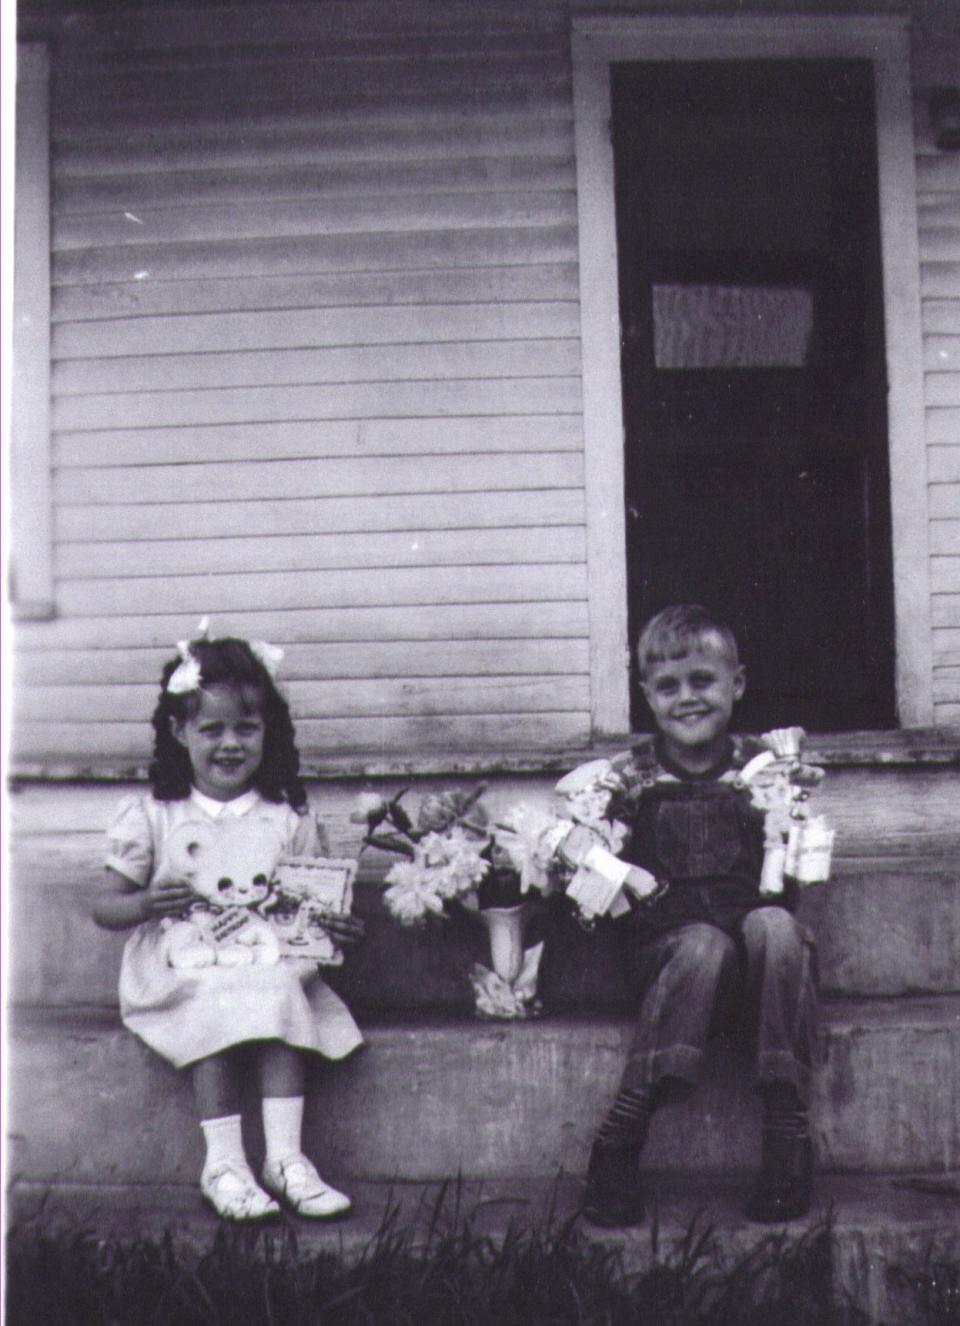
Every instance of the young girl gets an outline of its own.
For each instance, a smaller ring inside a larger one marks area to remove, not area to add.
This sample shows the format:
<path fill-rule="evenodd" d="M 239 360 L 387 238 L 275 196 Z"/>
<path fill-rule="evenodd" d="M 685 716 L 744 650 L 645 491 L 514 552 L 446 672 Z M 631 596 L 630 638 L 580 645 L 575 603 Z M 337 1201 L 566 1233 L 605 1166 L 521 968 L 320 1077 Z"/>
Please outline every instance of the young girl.
<path fill-rule="evenodd" d="M 108 872 L 112 888 L 95 905 L 94 921 L 110 930 L 134 929 L 124 949 L 120 980 L 121 1017 L 128 1028 L 176 1067 L 189 1067 L 207 1152 L 200 1183 L 203 1196 L 221 1216 L 240 1221 L 277 1214 L 277 1196 L 303 1216 L 330 1217 L 349 1210 L 350 1199 L 324 1182 L 300 1148 L 304 1097 L 304 1051 L 340 1060 L 361 1044 L 361 1035 L 347 1008 L 318 976 L 316 963 L 283 957 L 277 964 L 174 969 L 165 959 L 163 919 L 184 914 L 194 896 L 189 884 L 164 865 L 164 845 L 178 825 L 232 816 L 264 820 L 276 828 L 290 854 L 317 856 L 326 853 L 325 835 L 307 806 L 289 708 L 272 681 L 280 651 L 258 642 L 203 638 L 179 645 L 180 654 L 163 668 L 160 699 L 154 713 L 155 751 L 150 770 L 152 793 L 126 800 L 109 830 Z M 245 1157 L 241 1135 L 239 1066 L 235 1047 L 248 1042 L 256 1064 L 266 1146 L 261 1188 Z M 363 923 L 350 917 L 330 920 L 329 931 L 341 946 L 358 940 Z"/>

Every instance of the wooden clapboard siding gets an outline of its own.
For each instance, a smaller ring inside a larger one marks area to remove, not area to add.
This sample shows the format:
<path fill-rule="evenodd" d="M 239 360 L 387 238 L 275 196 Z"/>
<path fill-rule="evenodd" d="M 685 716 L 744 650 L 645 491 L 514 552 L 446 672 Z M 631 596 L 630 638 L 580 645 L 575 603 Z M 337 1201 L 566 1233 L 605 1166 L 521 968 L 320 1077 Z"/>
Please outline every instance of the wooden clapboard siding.
<path fill-rule="evenodd" d="M 432 455 L 451 453 L 515 453 L 518 430 L 522 429 L 524 452 L 582 450 L 582 431 L 579 416 L 511 417 L 502 415 L 484 418 L 331 420 L 131 430 L 108 430 L 58 434 L 53 456 L 57 467 L 180 464 L 190 462 L 354 456 L 403 456 L 415 448 Z"/>
<path fill-rule="evenodd" d="M 927 440 L 930 445 L 940 444 L 945 445 L 960 442 L 960 407 L 940 407 L 936 408 L 928 408 L 926 412 L 926 432 Z"/>
<path fill-rule="evenodd" d="M 325 33 L 321 41 L 299 40 L 263 45 L 253 78 L 255 88 L 262 88 L 271 98 L 279 94 L 277 68 L 281 66 L 289 89 L 308 88 L 318 81 L 349 82 L 350 78 L 374 79 L 379 71 L 396 77 L 404 94 L 412 91 L 409 80 L 402 76 L 406 65 L 420 60 L 426 67 L 426 77 L 434 82 L 466 67 L 472 79 L 483 61 L 492 57 L 503 63 L 536 61 L 542 77 L 544 55 L 561 55 L 565 42 L 563 33 L 480 32 L 396 33 L 386 47 L 379 32 L 369 37 L 346 31 Z M 241 82 L 244 71 L 222 39 L 219 43 L 206 42 L 170 51 L 126 53 L 120 49 L 109 53 L 107 60 L 64 61 L 61 66 L 61 94 L 75 104 L 89 99 L 98 108 L 97 88 L 104 85 L 117 105 L 122 107 L 124 95 L 135 101 L 137 89 L 146 86 L 145 95 L 180 106 L 191 104 L 203 79 L 223 77 L 241 92 L 249 91 Z M 223 99 L 224 87 L 215 86 L 218 102 Z M 246 95 L 245 105 L 256 98 Z"/>
<path fill-rule="evenodd" d="M 936 665 L 955 667 L 960 666 L 960 627 L 941 626 L 937 633 L 939 648 L 936 660 Z"/>
<path fill-rule="evenodd" d="M 269 49 L 271 45 L 335 39 L 346 34 L 355 41 L 453 33 L 492 33 L 565 30 L 566 8 L 553 2 L 518 5 L 514 0 L 446 0 L 442 7 L 433 0 L 404 0 L 404 4 L 385 5 L 382 0 L 325 0 L 324 4 L 279 1 L 269 6 L 225 5 L 207 9 L 158 4 L 132 11 L 79 14 L 72 19 L 72 50 L 78 58 L 99 54 L 107 59 L 117 51 L 150 53 L 221 42 L 229 46 L 246 40 Z"/>
<path fill-rule="evenodd" d="M 921 292 L 926 297 L 949 297 L 960 298 L 960 262 L 931 262 L 923 264 L 921 275 Z"/>
<path fill-rule="evenodd" d="M 590 736 L 590 713 L 556 712 L 548 713 L 500 713 L 489 716 L 463 716 L 437 712 L 418 717 L 376 717 L 349 719 L 297 719 L 297 737 L 308 762 L 315 753 L 345 751 L 381 757 L 396 751 L 476 752 L 485 750 L 536 749 L 546 747 L 582 748 Z M 101 765 L 105 755 L 142 767 L 150 757 L 150 728 L 143 723 L 56 722 L 48 723 L 18 722 L 12 745 L 11 758 L 19 764 L 66 761 L 95 769 Z"/>
<path fill-rule="evenodd" d="M 960 556 L 934 556 L 931 560 L 931 577 L 934 591 L 946 594 L 956 593 L 960 592 Z"/>
<path fill-rule="evenodd" d="M 926 96 L 920 93 L 915 130 L 918 147 L 917 165 L 926 410 L 927 471 L 929 500 L 933 645 L 933 698 L 936 721 L 946 727 L 960 722 L 960 656 L 957 652 L 957 628 L 960 624 L 960 158 L 934 149 L 926 116 Z M 920 79 L 931 75 L 921 59 L 917 72 Z"/>
<path fill-rule="evenodd" d="M 943 664 L 936 667 L 934 674 L 934 690 L 935 698 L 938 703 L 955 704 L 960 710 L 960 704 L 955 699 L 960 690 L 960 666 Z"/>
<path fill-rule="evenodd" d="M 53 292 L 52 322 L 107 321 L 123 313 L 127 318 L 154 315 L 217 312 L 221 314 L 253 310 L 262 314 L 266 310 L 375 305 L 382 307 L 517 302 L 574 301 L 577 297 L 577 269 L 571 262 L 544 262 L 534 265 L 436 270 L 359 272 L 229 279 L 207 282 L 184 281 L 103 283 L 99 285 L 61 286 Z M 82 328 L 73 330 L 72 341 L 78 348 L 86 345 Z M 129 343 L 121 341 L 122 351 L 129 353 Z M 128 333 L 137 324 L 128 323 Z"/>
<path fill-rule="evenodd" d="M 211 501 L 111 505 L 107 511 L 98 505 L 61 507 L 57 514 L 57 536 L 63 540 L 94 541 L 105 539 L 192 539 L 201 531 L 206 538 L 283 534 L 462 528 L 503 529 L 515 524 L 527 527 L 581 522 L 583 513 L 583 494 L 581 488 L 548 489 L 535 490 L 365 496 L 300 498 L 226 503 Z"/>
<path fill-rule="evenodd" d="M 490 714 L 502 712 L 545 712 L 586 707 L 585 677 L 456 676 L 443 678 L 367 679 L 288 681 L 285 688 L 294 715 L 324 718 L 384 716 L 397 717 L 442 712 L 454 715 Z M 157 685 L 96 685 L 35 687 L 28 684 L 18 690 L 16 701 L 17 715 L 26 722 L 67 722 L 81 710 L 90 721 L 142 723 L 156 702 Z"/>
<path fill-rule="evenodd" d="M 581 526 L 549 526 L 537 529 L 500 529 L 494 539 L 475 529 L 462 530 L 287 536 L 204 540 L 200 550 L 205 571 L 247 573 L 254 567 L 265 570 L 313 570 L 325 572 L 341 568 L 423 566 L 474 566 L 481 541 L 489 564 L 511 564 L 535 559 L 547 563 L 581 563 L 584 556 L 584 532 Z M 65 578 L 159 575 L 191 575 L 197 573 L 198 547 L 180 540 L 64 543 L 57 549 L 56 572 Z"/>
<path fill-rule="evenodd" d="M 263 115 L 245 124 L 239 136 L 231 124 L 208 126 L 185 133 L 170 125 L 127 130 L 120 138 L 107 132 L 54 142 L 53 155 L 57 173 L 53 197 L 59 202 L 77 181 L 100 182 L 103 189 L 118 187 L 111 177 L 133 176 L 147 182 L 188 170 L 203 189 L 202 181 L 217 178 L 223 188 L 222 171 L 305 168 L 331 171 L 405 162 L 408 169 L 460 162 L 466 171 L 477 157 L 489 161 L 502 157 L 553 162 L 569 153 L 571 108 L 551 104 L 526 117 L 492 104 L 469 116 L 439 114 L 426 110 L 413 117 L 394 108 L 360 117 L 308 115 L 292 107 L 283 115 Z M 149 174 L 144 172 L 144 156 L 154 148 Z"/>
<path fill-rule="evenodd" d="M 930 510 L 931 518 L 935 520 L 940 518 L 949 519 L 955 516 L 960 509 L 960 483 L 944 483 L 930 485 Z"/>
<path fill-rule="evenodd" d="M 934 554 L 947 555 L 960 555 L 960 514 L 955 519 L 936 519 L 931 522 L 931 549 Z"/>
<path fill-rule="evenodd" d="M 79 359 L 57 365 L 52 374 L 53 390 L 62 397 L 133 391 L 243 387 L 255 376 L 266 386 L 299 384 L 305 382 L 380 382 L 503 377 L 515 373 L 519 362 L 530 377 L 571 377 L 579 364 L 579 341 L 571 340 L 472 342 L 454 342 L 445 344 L 387 345 L 324 349 L 118 357 L 102 360 Z"/>
<path fill-rule="evenodd" d="M 55 496 L 62 505 L 209 501 L 213 498 L 225 502 L 269 498 L 433 492 L 451 493 L 505 489 L 579 487 L 582 474 L 582 460 L 577 453 L 536 452 L 509 457 L 472 453 L 440 456 L 420 455 L 403 457 L 400 465 L 389 466 L 383 456 L 364 456 L 351 459 L 324 457 L 313 460 L 269 460 L 258 466 L 214 463 L 167 466 L 77 468 L 60 472 L 55 483 Z"/>
<path fill-rule="evenodd" d="M 234 203 L 188 208 L 181 206 L 153 210 L 134 204 L 136 210 L 68 216 L 54 220 L 52 239 L 56 253 L 90 249 L 94 244 L 140 250 L 147 247 L 224 239 L 231 241 L 263 237 L 292 237 L 428 231 L 470 230 L 492 226 L 529 227 L 572 224 L 576 202 L 569 188 L 561 192 L 443 192 L 411 194 L 391 192 L 386 188 L 376 196 L 376 210 L 372 211 L 367 194 L 357 199 L 334 196 L 305 202 L 284 200 L 273 203 Z"/>
<path fill-rule="evenodd" d="M 58 326 L 53 338 L 53 358 L 85 362 L 85 372 L 92 358 L 129 359 L 149 352 L 162 361 L 175 354 L 265 350 L 303 347 L 445 345 L 449 342 L 538 341 L 547 337 L 568 338 L 578 334 L 577 306 L 569 301 L 545 301 L 534 304 L 422 305 L 412 308 L 296 310 L 280 312 L 199 314 L 195 317 L 139 317 L 132 321 L 114 318 Z"/>
<path fill-rule="evenodd" d="M 214 625 L 218 634 L 230 635 L 245 631 L 255 638 L 285 639 L 289 646 L 363 643 L 371 646 L 397 641 L 448 643 L 484 641 L 515 642 L 502 646 L 501 659 L 511 655 L 511 648 L 521 650 L 530 639 L 549 647 L 551 641 L 561 641 L 563 652 L 573 651 L 586 635 L 586 602 L 566 600 L 545 602 L 448 604 L 433 605 L 430 614 L 410 612 L 409 608 L 388 606 L 327 608 L 321 613 L 311 610 L 248 609 L 216 618 Z M 42 625 L 27 622 L 18 628 L 18 648 L 30 667 L 38 654 L 76 653 L 89 672 L 92 685 L 96 681 L 101 652 L 114 649 L 131 654 L 145 648 L 156 649 L 158 662 L 171 656 L 174 641 L 188 633 L 196 623 L 188 614 L 145 614 L 142 604 L 139 612 L 110 618 L 61 618 Z"/>
<path fill-rule="evenodd" d="M 589 731 L 589 715 L 565 714 L 530 715 L 526 713 L 464 718 L 436 713 L 422 718 L 391 718 L 300 720 L 297 725 L 298 738 L 309 759 L 310 752 L 345 750 L 382 757 L 385 751 L 471 751 L 503 747 L 503 726 L 509 727 L 515 747 L 534 749 L 547 745 L 582 746 Z M 105 750 L 117 759 L 142 768 L 150 757 L 150 736 L 143 724 L 91 723 L 19 723 L 12 755 L 21 764 L 67 760 L 80 766 L 99 767 Z"/>
<path fill-rule="evenodd" d="M 123 318 L 59 325 L 54 333 L 52 356 L 57 360 L 139 356 L 148 352 L 161 356 L 218 351 L 262 351 L 270 348 L 390 346 L 415 344 L 442 345 L 448 342 L 534 341 L 549 337 L 577 337 L 579 330 L 577 306 L 571 301 L 539 301 L 380 308 L 227 312 L 189 316 Z"/>
<path fill-rule="evenodd" d="M 173 245 L 116 246 L 52 254 L 54 286 L 139 281 L 242 278 L 255 274 L 265 277 L 387 270 L 397 269 L 440 269 L 570 262 L 576 254 L 576 230 L 570 225 L 542 227 L 465 228 L 458 230 L 412 230 L 401 234 L 379 233 L 255 239 Z"/>
<path fill-rule="evenodd" d="M 960 335 L 931 335 L 925 335 L 924 354 L 925 370 L 932 375 L 947 372 L 957 372 L 960 367 Z"/>
<path fill-rule="evenodd" d="M 948 300 L 926 299 L 923 304 L 923 321 L 924 331 L 931 335 L 940 334 L 960 334 L 960 304 L 954 301 Z"/>
<path fill-rule="evenodd" d="M 471 162 L 476 158 L 543 158 L 550 161 L 568 152 L 570 108 L 554 101 L 537 107 L 537 115 L 524 115 L 498 101 L 478 111 L 445 114 L 426 106 L 415 115 L 396 106 L 373 109 L 362 115 L 315 115 L 290 105 L 285 111 L 245 117 L 241 135 L 225 120 L 185 132 L 176 125 L 126 126 L 121 138 L 105 129 L 70 136 L 70 125 L 61 125 L 52 147 L 57 177 L 53 182 L 54 199 L 61 198 L 60 190 L 74 180 L 109 180 L 111 176 L 134 175 L 152 179 L 181 170 L 209 176 L 225 170 L 262 170 L 294 167 L 357 168 L 370 163 L 398 163 Z"/>
<path fill-rule="evenodd" d="M 930 479 L 933 484 L 954 484 L 960 481 L 960 441 L 952 445 L 934 445 L 929 448 L 929 464 L 928 471 Z"/>
<path fill-rule="evenodd" d="M 935 628 L 944 627 L 960 627 L 960 594 L 941 594 L 934 597 L 933 610 L 933 623 Z"/>
<path fill-rule="evenodd" d="M 61 219 L 125 212 L 132 196 L 148 209 L 138 222 L 146 225 L 152 208 L 177 208 L 185 195 L 191 197 L 196 205 L 219 204 L 251 205 L 309 198 L 324 201 L 347 198 L 357 200 L 369 194 L 420 194 L 433 192 L 478 194 L 489 188 L 505 191 L 558 191 L 575 187 L 574 170 L 566 153 L 557 156 L 531 160 L 480 156 L 460 161 L 401 162 L 384 160 L 328 166 L 300 165 L 196 171 L 173 171 L 157 174 L 72 177 L 62 181 L 56 193 L 55 206 Z"/>
<path fill-rule="evenodd" d="M 945 371 L 939 368 L 927 372 L 925 385 L 926 399 L 929 406 L 952 406 L 960 397 L 960 373 Z"/>
<path fill-rule="evenodd" d="M 355 641 L 287 645 L 282 672 L 288 683 L 319 678 L 329 679 L 461 676 L 486 677 L 502 673 L 505 646 L 502 639 L 449 640 L 387 640 L 376 638 L 359 649 Z M 160 648 L 104 648 L 97 651 L 94 668 L 86 651 L 79 649 L 48 649 L 22 652 L 16 662 L 14 681 L 16 686 L 90 686 L 92 679 L 97 686 L 145 684 L 155 688 L 164 663 L 172 655 L 169 643 Z M 581 639 L 537 639 L 518 639 L 511 644 L 510 661 L 515 675 L 545 676 L 588 672 L 587 642 Z"/>
<path fill-rule="evenodd" d="M 52 88 L 52 397 L 57 620 L 20 631 L 17 663 L 20 758 L 142 759 L 160 666 L 202 613 L 213 613 L 215 631 L 271 638 L 287 648 L 284 677 L 305 751 L 585 744 L 590 734 L 576 213 L 567 13 L 562 2 L 329 0 L 322 5 L 123 7 L 70 17 L 57 41 Z"/>
<path fill-rule="evenodd" d="M 136 612 L 147 602 L 159 613 L 242 613 L 250 602 L 287 608 L 409 605 L 427 612 L 437 603 L 505 602 L 566 600 L 586 597 L 585 577 L 581 567 L 544 564 L 503 566 L 495 564 L 457 567 L 435 566 L 428 575 L 420 568 L 379 567 L 374 573 L 366 569 L 341 571 L 322 575 L 314 571 L 244 573 L 240 575 L 198 573 L 180 578 L 141 577 L 62 581 L 60 599 L 65 613 L 80 616 L 108 616 Z"/>
<path fill-rule="evenodd" d="M 411 79 L 412 62 L 405 58 L 328 59 L 321 52 L 314 61 L 287 60 L 228 67 L 196 65 L 193 69 L 164 73 L 154 70 L 89 79 L 64 78 L 59 82 L 64 105 L 69 107 L 73 131 L 102 121 L 102 95 L 113 96 L 115 110 L 133 125 L 146 125 L 160 113 L 175 123 L 217 120 L 236 109 L 287 107 L 292 102 L 299 108 L 322 112 L 341 112 L 382 105 L 386 97 L 414 107 L 429 100 L 444 106 L 486 104 L 494 81 L 504 97 L 528 108 L 541 98 L 564 95 L 570 80 L 566 60 L 503 54 L 487 58 L 475 51 L 459 59 L 450 58 L 424 61 Z"/>
<path fill-rule="evenodd" d="M 314 384 L 286 387 L 255 387 L 185 391 L 124 393 L 55 398 L 53 409 L 53 428 L 75 430 L 86 428 L 182 426 L 231 422 L 380 417 L 391 411 L 401 417 L 518 414 L 543 414 L 555 409 L 569 413 L 580 409 L 580 383 L 573 378 L 518 377 L 495 379 L 448 379 L 442 381 Z"/>

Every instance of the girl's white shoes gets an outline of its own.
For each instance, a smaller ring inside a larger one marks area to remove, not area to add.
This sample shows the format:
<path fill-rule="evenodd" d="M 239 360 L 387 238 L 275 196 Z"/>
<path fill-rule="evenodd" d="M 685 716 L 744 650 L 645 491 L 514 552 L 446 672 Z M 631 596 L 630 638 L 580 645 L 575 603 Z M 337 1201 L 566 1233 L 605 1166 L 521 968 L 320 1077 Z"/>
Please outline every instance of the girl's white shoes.
<path fill-rule="evenodd" d="M 328 1218 L 343 1214 L 351 1208 L 350 1199 L 324 1181 L 310 1161 L 303 1154 L 296 1154 L 279 1161 L 265 1163 L 262 1177 L 264 1188 L 260 1188 L 248 1166 L 228 1160 L 204 1169 L 200 1182 L 202 1196 L 222 1218 L 234 1221 L 254 1221 L 272 1217 L 280 1214 L 280 1206 L 268 1193 L 281 1198 L 301 1216 L 313 1218 Z"/>
<path fill-rule="evenodd" d="M 301 1216 L 313 1218 L 328 1218 L 343 1214 L 350 1209 L 351 1203 L 348 1197 L 325 1182 L 307 1157 L 302 1154 L 296 1154 L 278 1161 L 266 1161 L 262 1173 L 263 1185 L 267 1190 L 285 1201 Z"/>
<path fill-rule="evenodd" d="M 235 1221 L 258 1220 L 278 1215 L 280 1211 L 278 1204 L 257 1184 L 249 1168 L 230 1161 L 226 1161 L 203 1170 L 200 1182 L 201 1191 L 204 1198 L 222 1218 Z"/>

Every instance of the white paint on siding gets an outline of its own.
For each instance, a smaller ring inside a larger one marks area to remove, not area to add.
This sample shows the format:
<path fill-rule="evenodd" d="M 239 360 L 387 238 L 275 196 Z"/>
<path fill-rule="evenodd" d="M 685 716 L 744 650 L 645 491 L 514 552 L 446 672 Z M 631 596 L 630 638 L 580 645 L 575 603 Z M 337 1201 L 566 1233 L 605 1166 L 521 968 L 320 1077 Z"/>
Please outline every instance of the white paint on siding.
<path fill-rule="evenodd" d="M 927 460 L 930 527 L 933 644 L 933 697 L 936 722 L 944 727 L 960 723 L 960 156 L 936 149 L 928 121 L 926 88 L 919 88 L 916 99 L 918 113 L 916 118 L 919 231 L 922 272 Z M 918 61 L 918 74 L 932 78 L 929 61 Z M 960 75 L 960 46 L 955 50 L 954 82 Z"/>
<path fill-rule="evenodd" d="M 136 9 L 70 20 L 59 43 L 53 122 L 53 388 L 56 621 L 21 633 L 19 752 L 22 756 L 144 756 L 157 672 L 172 643 L 210 611 L 217 631 L 264 636 L 289 647 L 285 674 L 305 749 L 574 745 L 590 737 L 574 174 L 565 5 L 335 1 L 321 5 L 220 8 Z"/>

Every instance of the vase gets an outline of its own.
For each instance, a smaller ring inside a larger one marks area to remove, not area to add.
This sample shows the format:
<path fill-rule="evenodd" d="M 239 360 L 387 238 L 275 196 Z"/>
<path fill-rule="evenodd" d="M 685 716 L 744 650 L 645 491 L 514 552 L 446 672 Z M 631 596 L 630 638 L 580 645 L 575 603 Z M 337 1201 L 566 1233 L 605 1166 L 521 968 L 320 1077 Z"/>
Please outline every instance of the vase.
<path fill-rule="evenodd" d="M 489 938 L 492 970 L 508 985 L 512 985 L 521 971 L 524 957 L 523 932 L 527 909 L 525 902 L 509 907 L 489 907 L 481 910 L 479 914 L 487 930 Z"/>

